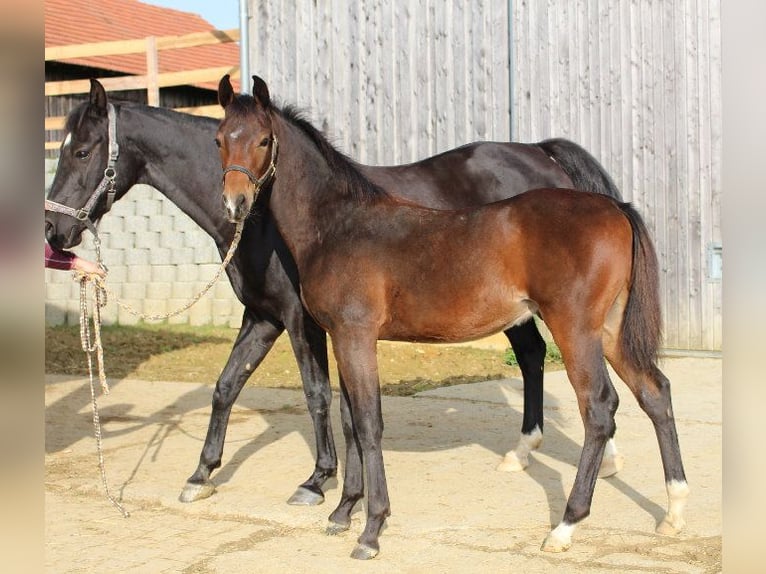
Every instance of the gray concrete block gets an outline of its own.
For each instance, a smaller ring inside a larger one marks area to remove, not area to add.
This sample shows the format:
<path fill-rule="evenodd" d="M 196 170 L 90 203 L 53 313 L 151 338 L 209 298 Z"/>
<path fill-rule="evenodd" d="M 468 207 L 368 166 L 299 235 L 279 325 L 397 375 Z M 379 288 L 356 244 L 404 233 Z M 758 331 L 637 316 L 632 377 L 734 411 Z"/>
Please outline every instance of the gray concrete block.
<path fill-rule="evenodd" d="M 102 242 L 102 250 L 107 247 L 111 249 L 124 251 L 132 249 L 134 247 L 135 235 L 132 231 L 116 231 L 109 234 L 108 242 Z"/>
<path fill-rule="evenodd" d="M 58 301 L 56 302 L 64 301 L 70 298 L 71 286 L 67 283 L 46 283 L 46 299 L 49 301 Z"/>
<path fill-rule="evenodd" d="M 153 266 L 156 265 L 170 265 L 172 258 L 171 256 L 172 252 L 169 248 L 156 247 L 151 249 L 149 254 L 150 262 Z"/>
<path fill-rule="evenodd" d="M 197 265 L 191 264 L 181 264 L 176 266 L 176 281 L 181 283 L 186 282 L 192 282 L 197 280 L 199 276 L 199 269 Z"/>
<path fill-rule="evenodd" d="M 194 250 L 191 248 L 182 247 L 184 248 L 176 248 L 171 250 L 171 263 L 178 265 L 194 264 Z"/>
<path fill-rule="evenodd" d="M 185 302 L 191 299 L 195 295 L 194 286 L 194 282 L 177 282 L 172 283 L 171 292 L 173 298 Z"/>
<path fill-rule="evenodd" d="M 164 247 L 172 249 L 179 249 L 184 247 L 184 234 L 171 229 L 166 229 L 161 232 L 159 243 L 159 247 Z"/>
<path fill-rule="evenodd" d="M 153 282 L 146 285 L 146 294 L 147 300 L 151 299 L 164 300 L 171 298 L 172 294 L 172 283 L 166 282 Z"/>
<path fill-rule="evenodd" d="M 135 233 L 135 239 L 134 246 L 137 248 L 153 249 L 159 247 L 160 233 L 151 231 L 147 230 Z"/>
<path fill-rule="evenodd" d="M 117 322 L 122 325 L 135 325 L 140 322 L 140 318 L 131 313 L 124 308 L 120 307 L 118 311 L 118 317 Z M 133 299 L 125 299 L 124 302 L 133 308 L 140 311 L 142 301 Z"/>
<path fill-rule="evenodd" d="M 160 213 L 149 218 L 148 225 L 148 229 L 151 231 L 156 231 L 164 233 L 167 231 L 172 229 L 173 221 L 173 217 L 168 215 L 162 214 Z"/>
<path fill-rule="evenodd" d="M 125 252 L 125 264 L 130 267 L 137 265 L 149 265 L 149 254 L 148 250 L 144 249 L 130 249 Z"/>
<path fill-rule="evenodd" d="M 122 293 L 121 298 L 128 300 L 135 300 L 142 301 L 146 296 L 147 285 L 144 283 L 137 283 L 130 282 L 122 284 Z"/>
<path fill-rule="evenodd" d="M 125 262 L 125 251 L 124 249 L 108 247 L 102 247 L 101 252 L 103 262 L 110 270 L 114 267 L 123 266 Z"/>
<path fill-rule="evenodd" d="M 131 231 L 135 233 L 142 233 L 148 231 L 149 224 L 147 217 L 139 215 L 131 215 L 125 217 L 124 222 L 124 229 L 127 231 Z"/>
<path fill-rule="evenodd" d="M 137 203 L 136 208 L 136 216 L 144 216 L 150 218 L 161 214 L 161 202 L 159 199 L 151 198 L 147 198 Z"/>
<path fill-rule="evenodd" d="M 128 278 L 125 280 L 130 283 L 142 283 L 146 284 L 152 281 L 152 267 L 149 263 L 144 265 L 135 265 L 130 267 L 128 271 Z"/>
<path fill-rule="evenodd" d="M 176 279 L 176 266 L 168 264 L 152 264 L 152 281 L 173 283 Z"/>
<path fill-rule="evenodd" d="M 189 315 L 189 324 L 195 326 L 209 325 L 211 322 L 212 307 L 210 299 L 204 298 L 199 301 L 188 311 Z"/>

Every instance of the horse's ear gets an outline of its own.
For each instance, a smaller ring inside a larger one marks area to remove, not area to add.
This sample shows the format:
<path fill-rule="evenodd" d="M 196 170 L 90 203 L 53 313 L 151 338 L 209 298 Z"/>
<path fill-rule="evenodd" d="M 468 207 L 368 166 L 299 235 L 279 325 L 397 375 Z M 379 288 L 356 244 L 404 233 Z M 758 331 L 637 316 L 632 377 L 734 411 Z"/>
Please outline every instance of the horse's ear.
<path fill-rule="evenodd" d="M 230 75 L 226 73 L 222 78 L 219 83 L 218 90 L 218 100 L 220 105 L 225 108 L 233 101 L 234 97 L 234 91 L 230 81 Z"/>
<path fill-rule="evenodd" d="M 253 83 L 253 95 L 265 109 L 270 107 L 270 96 L 267 84 L 263 79 L 256 75 L 252 75 Z"/>
<path fill-rule="evenodd" d="M 90 105 L 106 113 L 107 103 L 107 97 L 106 92 L 102 84 L 98 80 L 91 78 L 90 81 L 90 88 L 89 101 Z"/>

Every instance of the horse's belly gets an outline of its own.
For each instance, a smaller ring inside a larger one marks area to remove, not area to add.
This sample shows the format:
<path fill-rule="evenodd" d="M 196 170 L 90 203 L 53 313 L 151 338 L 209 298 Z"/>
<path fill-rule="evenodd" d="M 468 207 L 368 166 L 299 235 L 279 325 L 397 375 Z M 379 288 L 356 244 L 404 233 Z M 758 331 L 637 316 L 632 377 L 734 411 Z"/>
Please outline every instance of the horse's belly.
<path fill-rule="evenodd" d="M 491 304 L 474 301 L 461 305 L 422 305 L 405 309 L 399 309 L 392 313 L 388 322 L 382 326 L 379 338 L 389 340 L 447 343 L 473 341 L 503 331 L 512 326 L 529 320 L 534 314 L 535 308 L 529 301 L 519 300 L 497 304 Z"/>

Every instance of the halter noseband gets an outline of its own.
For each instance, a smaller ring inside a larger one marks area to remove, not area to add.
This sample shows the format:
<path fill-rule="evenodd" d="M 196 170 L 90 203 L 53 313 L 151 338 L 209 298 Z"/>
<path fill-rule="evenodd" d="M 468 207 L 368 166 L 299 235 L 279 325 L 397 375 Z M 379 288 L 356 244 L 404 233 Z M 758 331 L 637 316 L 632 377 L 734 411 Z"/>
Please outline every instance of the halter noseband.
<path fill-rule="evenodd" d="M 267 183 L 271 177 L 276 176 L 276 165 L 278 150 L 278 140 L 276 136 L 272 134 L 272 143 L 270 164 L 261 177 L 257 177 L 251 170 L 243 166 L 236 164 L 229 165 L 223 170 L 222 181 L 225 179 L 225 176 L 228 172 L 235 171 L 245 174 L 248 178 L 254 190 L 254 201 L 256 200 L 263 185 Z"/>
<path fill-rule="evenodd" d="M 107 211 L 111 208 L 116 192 L 115 185 L 116 173 L 115 164 L 120 150 L 116 140 L 116 116 L 113 104 L 107 103 L 108 121 L 108 144 L 109 156 L 102 180 L 82 208 L 77 209 L 46 199 L 45 206 L 46 211 L 56 212 L 71 216 L 85 224 L 92 233 L 97 237 L 95 226 L 90 217 L 92 209 L 103 194 L 107 193 Z"/>

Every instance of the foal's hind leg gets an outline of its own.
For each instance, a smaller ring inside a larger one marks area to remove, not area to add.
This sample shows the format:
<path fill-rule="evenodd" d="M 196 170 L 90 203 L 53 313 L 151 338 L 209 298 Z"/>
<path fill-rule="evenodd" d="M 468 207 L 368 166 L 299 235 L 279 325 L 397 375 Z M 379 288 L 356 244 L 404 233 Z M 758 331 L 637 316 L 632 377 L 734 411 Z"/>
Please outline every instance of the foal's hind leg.
<path fill-rule="evenodd" d="M 632 391 L 641 407 L 652 421 L 658 441 L 662 460 L 668 498 L 668 511 L 655 530 L 659 533 L 666 535 L 675 535 L 686 525 L 683 515 L 689 490 L 684 472 L 672 406 L 669 380 L 655 364 L 645 372 L 639 371 L 625 360 L 615 344 L 607 350 L 607 358 L 614 369 Z"/>
<path fill-rule="evenodd" d="M 550 532 L 543 543 L 542 550 L 552 552 L 566 551 L 571 544 L 571 538 L 576 524 L 589 515 L 595 484 L 607 441 L 615 432 L 614 414 L 620 401 L 609 378 L 604 361 L 600 340 L 583 332 L 570 331 L 565 339 L 560 334 L 557 338 L 564 360 L 568 376 L 577 396 L 578 405 L 585 429 L 584 441 L 577 472 L 562 520 L 557 527 Z"/>
<path fill-rule="evenodd" d="M 517 359 L 522 375 L 524 399 L 521 435 L 517 446 L 506 454 L 496 470 L 510 472 L 523 471 L 529 464 L 529 453 L 538 449 L 543 440 L 544 407 L 544 364 L 546 353 L 546 344 L 533 319 L 505 331 Z M 618 452 L 614 438 L 609 437 L 598 475 L 602 478 L 612 476 L 621 470 L 624 464 L 624 457 Z"/>

